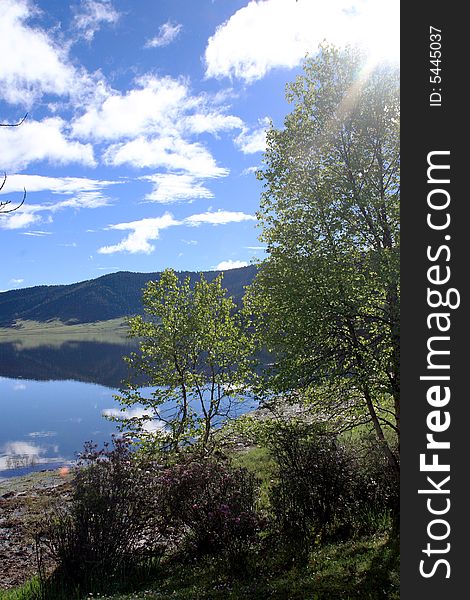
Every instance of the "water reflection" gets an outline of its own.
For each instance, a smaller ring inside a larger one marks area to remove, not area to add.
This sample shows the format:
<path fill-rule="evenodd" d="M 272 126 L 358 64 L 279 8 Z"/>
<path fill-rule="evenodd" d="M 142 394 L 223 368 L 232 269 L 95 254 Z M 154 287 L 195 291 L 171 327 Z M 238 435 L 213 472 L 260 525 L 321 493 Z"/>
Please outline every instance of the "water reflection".
<path fill-rule="evenodd" d="M 149 432 L 163 429 L 165 422 L 176 409 L 173 402 L 160 406 L 159 412 L 162 419 L 143 408 L 131 408 L 122 414 L 122 408 L 114 398 L 121 384 L 129 376 L 127 364 L 122 359 L 136 349 L 136 345 L 86 341 L 64 341 L 59 344 L 30 346 L 13 342 L 0 343 L 0 478 L 23 474 L 33 470 L 56 467 L 74 460 L 83 447 L 83 442 L 92 440 L 100 446 L 118 431 L 115 423 L 103 417 L 148 417 L 145 428 Z M 237 414 L 255 407 L 248 403 L 232 407 Z"/>
<path fill-rule="evenodd" d="M 20 441 L 6 442 L 0 449 L 0 473 L 7 470 L 9 471 L 25 469 L 33 467 L 56 464 L 64 462 L 64 458 L 58 455 L 59 451 L 57 444 L 51 447 Z M 51 451 L 57 456 L 45 456 Z"/>
<path fill-rule="evenodd" d="M 92 440 L 100 445 L 109 440 L 112 433 L 116 433 L 116 425 L 102 417 L 103 410 L 118 406 L 112 395 L 118 391 L 109 387 L 77 381 L 48 381 L 22 380 L 0 377 L 0 478 L 23 474 L 31 471 L 60 466 L 75 460 L 85 441 Z"/>
<path fill-rule="evenodd" d="M 121 345 L 113 343 L 79 342 L 64 342 L 61 346 L 51 345 L 44 345 L 33 347 L 22 347 L 13 342 L 0 344 L 0 376 L 19 379 L 33 379 L 38 381 L 51 380 L 73 380 L 100 384 L 117 389 L 128 374 L 127 366 L 123 360 L 123 356 L 129 355 L 135 348 L 133 344 Z M 17 386 L 23 385 L 18 381 Z"/>

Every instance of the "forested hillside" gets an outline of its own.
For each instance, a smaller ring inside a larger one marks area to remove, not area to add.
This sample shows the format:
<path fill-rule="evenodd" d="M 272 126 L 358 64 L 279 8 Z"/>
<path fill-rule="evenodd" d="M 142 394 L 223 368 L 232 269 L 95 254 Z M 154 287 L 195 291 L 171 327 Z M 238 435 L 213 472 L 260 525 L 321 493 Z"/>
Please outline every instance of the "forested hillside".
<path fill-rule="evenodd" d="M 39 286 L 0 293 L 0 325 L 7 326 L 18 320 L 48 321 L 58 319 L 65 323 L 84 323 L 112 319 L 142 312 L 142 290 L 148 280 L 159 280 L 160 273 L 148 273 L 116 272 L 95 279 L 67 285 Z M 255 265 L 225 271 L 223 284 L 237 303 L 241 300 L 245 287 L 253 280 L 256 270 Z M 199 276 L 196 272 L 180 272 L 177 276 L 182 279 L 189 276 L 192 282 Z M 203 273 L 209 282 L 219 274 L 218 270 Z"/>

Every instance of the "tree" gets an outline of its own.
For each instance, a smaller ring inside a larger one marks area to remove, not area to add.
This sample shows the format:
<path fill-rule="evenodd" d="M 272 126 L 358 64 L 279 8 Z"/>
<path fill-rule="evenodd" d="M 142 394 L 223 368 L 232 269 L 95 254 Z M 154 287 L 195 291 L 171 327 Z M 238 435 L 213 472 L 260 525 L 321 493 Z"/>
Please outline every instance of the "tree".
<path fill-rule="evenodd" d="M 257 175 L 265 183 L 258 215 L 262 228 L 261 240 L 268 244 L 268 257 L 261 266 L 250 294 L 251 308 L 257 316 L 258 335 L 277 357 L 268 379 L 269 388 L 279 393 L 299 392 L 317 404 L 323 414 L 339 420 L 343 429 L 370 422 L 390 462 L 398 471 L 398 458 L 383 429 L 391 429 L 399 439 L 400 394 L 399 353 L 399 83 L 397 71 L 385 66 L 369 67 L 360 52 L 350 48 L 342 51 L 324 45 L 316 57 L 305 60 L 304 71 L 287 89 L 287 98 L 294 110 L 286 117 L 284 129 L 269 129 L 263 170 Z"/>
<path fill-rule="evenodd" d="M 233 301 L 222 287 L 222 274 L 209 283 L 203 276 L 191 287 L 189 277 L 181 282 L 174 270 L 168 269 L 163 272 L 159 281 L 148 283 L 142 296 L 146 315 L 133 317 L 129 321 L 131 336 L 139 338 L 139 351 L 126 359 L 133 372 L 132 381 L 128 381 L 117 398 L 126 408 L 137 405 L 137 411 L 129 412 L 122 420 L 122 426 L 144 441 L 150 442 L 157 441 L 176 450 L 182 444 L 196 442 L 205 449 L 209 448 L 214 426 L 233 414 L 234 402 L 245 397 L 244 391 L 250 370 L 251 341 L 242 326 Z M 142 387 L 152 387 L 145 396 Z"/>
<path fill-rule="evenodd" d="M 7 214 L 15 211 L 19 209 L 23 204 L 26 198 L 26 190 L 25 188 L 21 202 L 13 208 L 8 208 L 12 201 L 0 201 L 0 214 Z M 17 127 L 21 125 L 25 120 L 28 114 L 27 112 L 19 122 L 10 124 L 8 123 L 0 123 L 0 127 Z M 2 191 L 6 182 L 7 177 L 5 172 L 2 183 L 0 185 L 0 191 Z"/>

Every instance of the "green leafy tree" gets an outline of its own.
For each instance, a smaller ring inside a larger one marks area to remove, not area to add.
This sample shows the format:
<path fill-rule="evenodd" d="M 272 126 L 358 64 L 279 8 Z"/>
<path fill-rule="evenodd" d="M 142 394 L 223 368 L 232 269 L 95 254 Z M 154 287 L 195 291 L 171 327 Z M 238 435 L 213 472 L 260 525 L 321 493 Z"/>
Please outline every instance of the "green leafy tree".
<path fill-rule="evenodd" d="M 140 350 L 126 359 L 134 375 L 117 397 L 126 410 L 133 407 L 122 420 L 122 426 L 145 442 L 156 443 L 175 449 L 186 443 L 198 443 L 205 449 L 211 448 L 213 426 L 233 415 L 235 406 L 245 398 L 245 388 L 250 372 L 250 357 L 252 353 L 252 342 L 243 328 L 234 303 L 222 287 L 222 274 L 209 283 L 202 274 L 192 287 L 189 277 L 181 281 L 172 269 L 163 272 L 158 282 L 150 281 L 143 292 L 145 315 L 131 318 L 129 322 L 131 336 L 139 339 Z"/>
<path fill-rule="evenodd" d="M 398 469 L 398 458 L 385 428 L 399 434 L 400 395 L 399 350 L 399 81 L 397 71 L 385 66 L 371 68 L 358 51 L 351 49 L 341 51 L 324 45 L 316 57 L 305 60 L 304 73 L 288 86 L 286 98 L 294 106 L 282 129 L 268 130 L 264 167 L 257 175 L 264 183 L 259 219 L 262 227 L 261 239 L 267 243 L 268 257 L 262 264 L 251 291 L 249 304 L 257 316 L 258 332 L 262 340 L 277 356 L 268 380 L 269 388 L 278 393 L 303 390 L 303 395 L 317 404 L 323 415 L 337 419 L 343 429 L 370 422 L 390 462 Z"/>

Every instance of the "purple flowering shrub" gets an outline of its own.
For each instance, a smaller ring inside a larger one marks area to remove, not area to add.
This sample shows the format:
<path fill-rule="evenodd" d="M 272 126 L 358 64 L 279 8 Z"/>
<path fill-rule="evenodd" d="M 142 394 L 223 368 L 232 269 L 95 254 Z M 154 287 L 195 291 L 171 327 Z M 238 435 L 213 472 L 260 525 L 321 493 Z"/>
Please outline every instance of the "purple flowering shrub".
<path fill-rule="evenodd" d="M 67 507 L 58 506 L 50 519 L 46 521 L 40 535 L 41 548 L 56 561 L 62 575 L 69 581 L 81 582 L 99 579 L 104 573 L 108 577 L 122 577 L 124 571 L 155 547 L 155 530 L 151 526 L 151 501 L 154 495 L 152 480 L 148 475 L 149 471 L 135 455 L 125 440 L 116 437 L 111 448 L 107 445 L 101 450 L 91 443 L 86 443 L 73 481 L 70 501 Z"/>
<path fill-rule="evenodd" d="M 164 470 L 159 478 L 160 484 L 159 510 L 161 517 L 176 528 L 180 536 L 180 549 L 186 549 L 195 557 L 207 554 L 219 553 L 229 560 L 241 558 L 256 539 L 261 521 L 255 509 L 257 494 L 257 487 L 255 477 L 245 469 L 232 467 L 227 461 L 190 454 Z"/>

